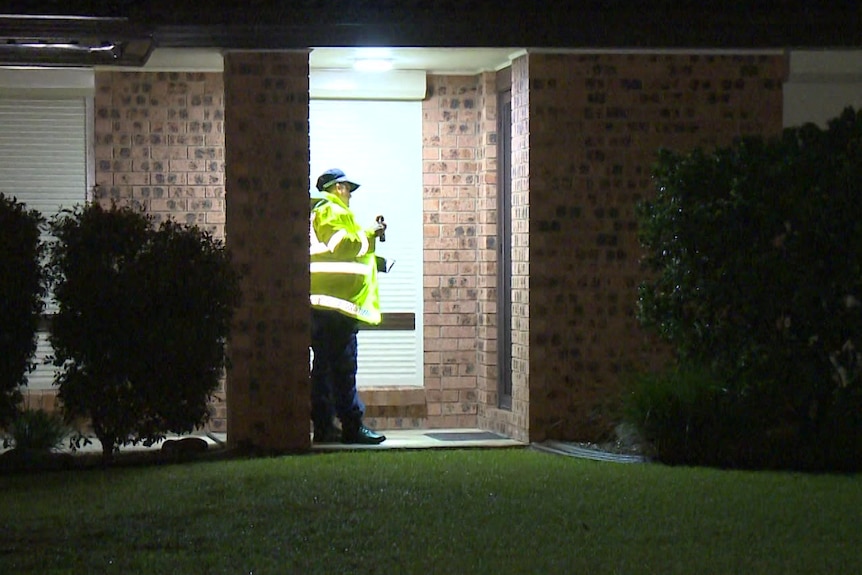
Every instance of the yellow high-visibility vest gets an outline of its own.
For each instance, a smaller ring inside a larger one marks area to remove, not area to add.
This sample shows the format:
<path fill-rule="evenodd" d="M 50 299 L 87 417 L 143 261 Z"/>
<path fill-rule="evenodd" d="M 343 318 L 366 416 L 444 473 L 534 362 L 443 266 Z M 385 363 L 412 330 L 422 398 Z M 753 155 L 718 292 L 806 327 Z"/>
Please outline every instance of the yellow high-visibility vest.
<path fill-rule="evenodd" d="M 313 203 L 310 218 L 310 272 L 311 282 L 310 297 L 312 308 L 335 310 L 365 323 L 376 325 L 381 322 L 377 268 L 375 253 L 376 237 L 373 230 L 365 230 L 358 224 L 352 211 L 335 195 L 324 192 Z"/>

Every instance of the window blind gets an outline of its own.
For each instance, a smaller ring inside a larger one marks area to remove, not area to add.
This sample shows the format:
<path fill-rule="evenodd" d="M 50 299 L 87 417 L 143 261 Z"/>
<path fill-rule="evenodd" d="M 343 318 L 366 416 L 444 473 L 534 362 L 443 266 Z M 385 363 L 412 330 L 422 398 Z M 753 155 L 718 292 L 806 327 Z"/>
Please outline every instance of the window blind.
<path fill-rule="evenodd" d="M 17 199 L 31 209 L 36 209 L 48 220 L 61 209 L 70 208 L 85 201 L 87 192 L 87 101 L 85 97 L 51 98 L 16 98 L 0 96 L 0 188 L 0 192 Z M 37 368 L 28 376 L 28 388 L 32 390 L 51 389 L 55 371 L 54 367 L 43 362 L 52 353 L 47 332 L 41 331 L 38 335 L 36 358 Z M 48 298 L 45 313 L 51 313 L 56 307 Z"/>

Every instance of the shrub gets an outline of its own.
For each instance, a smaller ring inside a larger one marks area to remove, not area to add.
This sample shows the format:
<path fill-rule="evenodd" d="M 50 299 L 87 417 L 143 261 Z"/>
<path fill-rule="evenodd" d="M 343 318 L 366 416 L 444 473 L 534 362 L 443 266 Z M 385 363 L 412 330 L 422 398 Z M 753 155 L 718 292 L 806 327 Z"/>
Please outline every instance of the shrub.
<path fill-rule="evenodd" d="M 654 459 L 669 464 L 710 465 L 722 467 L 779 467 L 785 464 L 790 446 L 781 424 L 782 406 L 774 401 L 776 397 L 765 386 L 752 384 L 731 386 L 719 375 L 707 368 L 691 364 L 681 364 L 661 372 L 634 375 L 628 385 L 623 402 L 624 419 L 636 428 L 641 436 L 649 443 Z"/>
<path fill-rule="evenodd" d="M 640 238 L 652 278 L 639 286 L 639 321 L 669 341 L 684 364 L 701 365 L 724 381 L 735 397 L 760 397 L 757 401 L 789 407 L 781 411 L 803 443 L 814 445 L 831 440 L 823 435 L 835 427 L 833 419 L 854 411 L 838 404 L 857 396 L 862 382 L 862 204 L 862 114 L 848 109 L 824 130 L 812 125 L 786 130 L 779 139 L 749 138 L 709 153 L 699 149 L 687 154 L 661 150 L 654 172 L 657 197 L 639 206 Z M 767 400 L 761 394 L 767 388 L 779 397 Z"/>
<path fill-rule="evenodd" d="M 27 375 L 33 368 L 32 358 L 36 348 L 36 333 L 40 316 L 44 306 L 45 283 L 42 272 L 41 259 L 44 247 L 40 239 L 40 229 L 44 221 L 38 211 L 26 209 L 24 205 L 0 193 L 0 270 L 0 331 L 0 426 L 6 425 L 14 415 L 21 400 L 20 386 L 25 385 Z"/>
<path fill-rule="evenodd" d="M 69 433 L 68 429 L 60 415 L 53 413 L 49 413 L 41 409 L 27 409 L 17 413 L 10 426 L 8 437 L 4 442 L 4 446 L 8 447 L 9 443 L 17 449 L 22 449 L 48 451 L 60 446 Z"/>
<path fill-rule="evenodd" d="M 154 229 L 151 218 L 127 208 L 104 209 L 95 204 L 59 215 L 50 223 L 57 240 L 51 247 L 51 268 L 59 310 L 53 323 L 51 341 L 55 350 L 55 364 L 60 367 L 57 383 L 67 419 L 88 418 L 107 458 L 122 445 L 140 443 L 149 445 L 163 438 L 166 432 L 185 433 L 205 423 L 208 418 L 207 403 L 218 386 L 226 362 L 225 347 L 231 316 L 239 301 L 239 282 L 223 244 L 199 229 L 167 222 Z"/>

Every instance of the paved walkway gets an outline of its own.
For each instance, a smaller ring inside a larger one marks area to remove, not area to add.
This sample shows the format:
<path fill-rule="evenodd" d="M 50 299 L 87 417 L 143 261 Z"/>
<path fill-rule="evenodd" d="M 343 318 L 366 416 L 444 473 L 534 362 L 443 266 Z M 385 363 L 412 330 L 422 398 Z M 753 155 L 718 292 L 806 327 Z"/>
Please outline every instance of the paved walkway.
<path fill-rule="evenodd" d="M 384 430 L 380 432 L 387 436 L 387 440 L 379 445 L 316 444 L 311 447 L 315 451 L 406 449 L 458 448 L 481 447 L 485 448 L 506 447 L 526 447 L 526 444 L 516 441 L 494 433 L 477 429 L 402 429 L 400 430 Z M 226 448 L 227 442 L 226 433 L 206 433 L 200 432 L 184 436 L 169 435 L 165 441 L 189 437 L 196 437 L 206 441 L 210 449 Z M 67 445 L 60 448 L 60 452 L 82 454 L 101 453 L 102 449 L 101 444 L 95 437 L 91 437 L 91 442 L 73 451 Z M 160 450 L 165 443 L 162 441 L 147 447 L 140 444 L 120 447 L 120 453 L 142 452 Z M 6 451 L 0 446 L 0 453 Z"/>
<path fill-rule="evenodd" d="M 641 455 L 612 453 L 582 447 L 577 444 L 555 441 L 548 441 L 543 443 L 527 444 L 484 430 L 469 428 L 465 429 L 406 429 L 381 431 L 388 438 L 380 445 L 350 445 L 337 443 L 327 444 L 314 444 L 311 451 L 322 452 L 362 450 L 417 449 L 475 448 L 523 448 L 528 447 L 548 453 L 581 458 L 622 463 L 641 463 L 649 460 Z M 119 454 L 125 454 L 160 450 L 166 441 L 188 437 L 200 438 L 208 443 L 208 452 L 226 448 L 227 444 L 227 436 L 223 433 L 200 433 L 184 436 L 169 436 L 165 440 L 148 447 L 141 445 L 122 446 Z M 93 437 L 90 444 L 81 447 L 74 452 L 67 447 L 62 447 L 61 452 L 82 454 L 101 454 L 101 444 Z M 0 447 L 0 454 L 7 450 Z"/>
<path fill-rule="evenodd" d="M 417 429 L 405 430 L 380 430 L 387 437 L 386 441 L 379 445 L 373 445 L 315 444 L 312 450 L 319 451 L 354 450 L 359 449 L 403 449 L 458 448 L 478 447 L 485 448 L 516 447 L 524 447 L 528 445 L 491 432 L 478 429 Z"/>

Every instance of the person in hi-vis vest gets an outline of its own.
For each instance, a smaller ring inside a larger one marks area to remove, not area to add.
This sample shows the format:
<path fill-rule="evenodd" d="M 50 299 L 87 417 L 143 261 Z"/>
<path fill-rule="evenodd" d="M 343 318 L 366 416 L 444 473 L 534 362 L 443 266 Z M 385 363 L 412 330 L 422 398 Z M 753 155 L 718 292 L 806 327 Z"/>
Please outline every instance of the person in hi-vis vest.
<path fill-rule="evenodd" d="M 377 325 L 381 320 L 375 249 L 377 240 L 385 238 L 386 225 L 380 217 L 374 227 L 366 229 L 359 225 L 349 205 L 351 195 L 359 186 L 338 169 L 329 169 L 318 178 L 316 187 L 320 194 L 311 198 L 310 233 L 310 270 L 311 282 L 310 297 L 312 309 L 311 340 L 313 355 L 311 374 L 311 415 L 313 426 L 313 441 L 317 443 L 339 442 L 354 444 L 380 444 L 386 437 L 368 428 L 363 422 L 365 408 L 356 388 L 358 322 Z M 341 422 L 340 434 L 334 424 L 335 415 Z"/>

